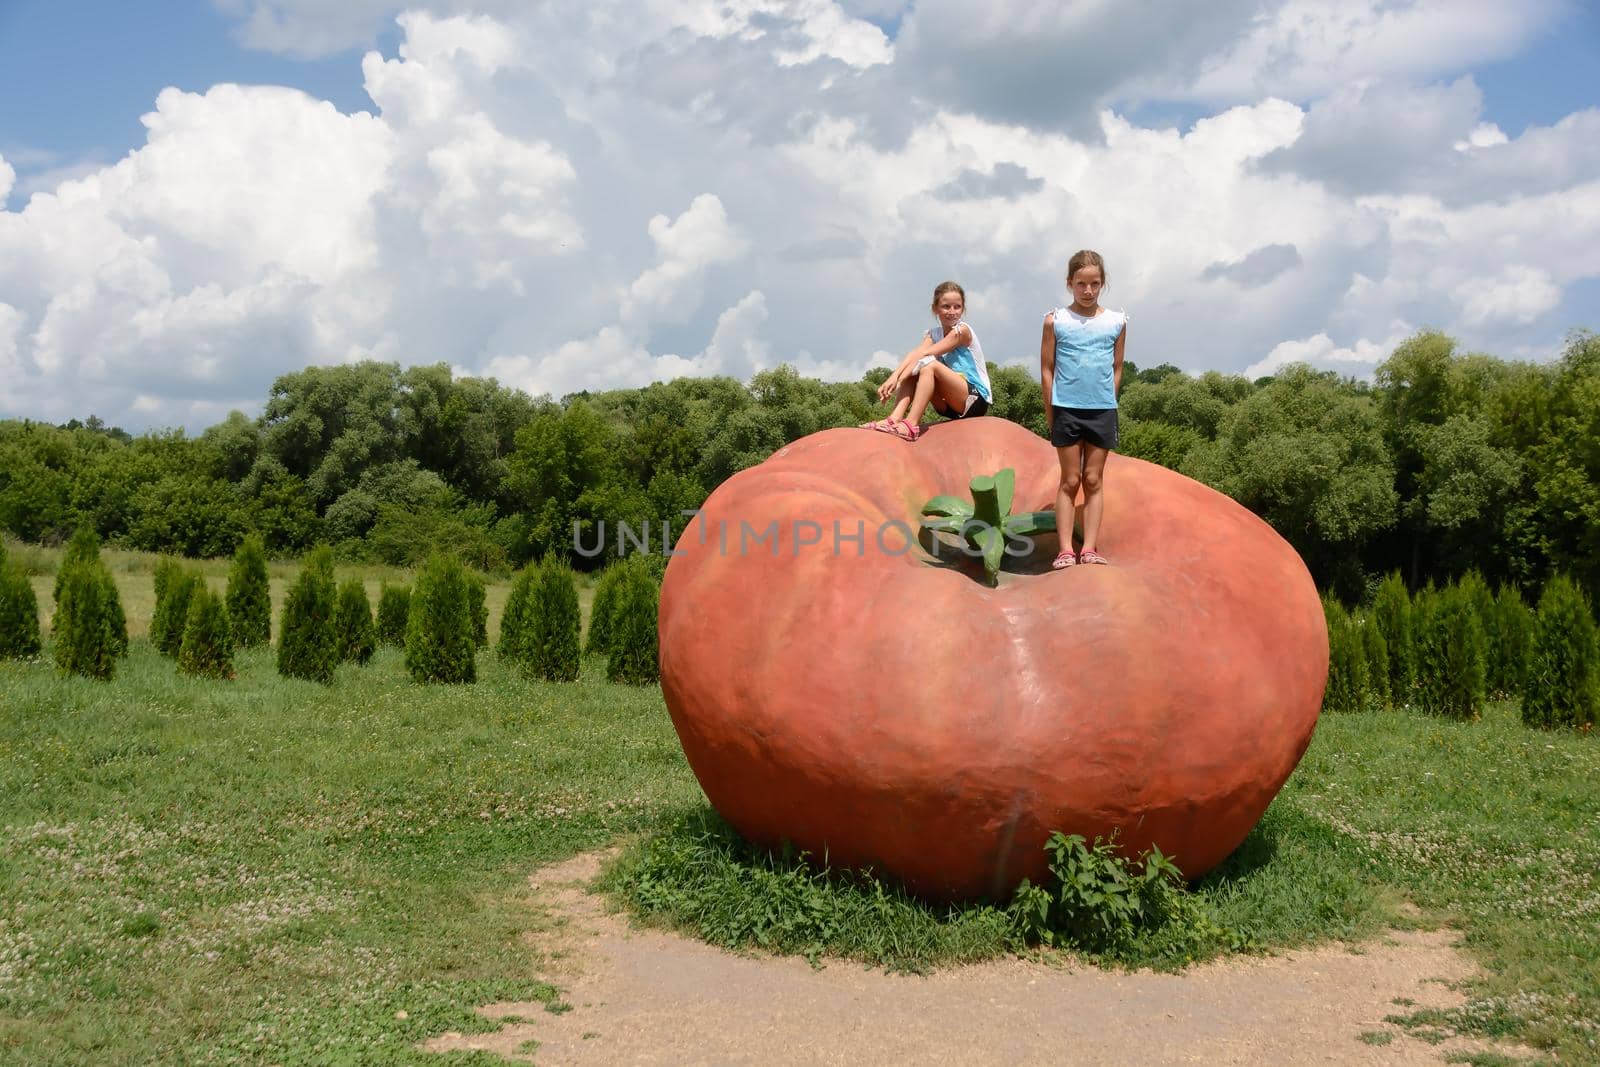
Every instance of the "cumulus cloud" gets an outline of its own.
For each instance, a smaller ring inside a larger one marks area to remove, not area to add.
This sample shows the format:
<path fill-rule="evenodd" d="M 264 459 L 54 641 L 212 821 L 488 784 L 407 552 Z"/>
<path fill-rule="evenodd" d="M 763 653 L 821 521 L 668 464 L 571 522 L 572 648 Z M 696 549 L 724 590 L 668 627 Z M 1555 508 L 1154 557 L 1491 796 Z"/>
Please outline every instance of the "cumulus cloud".
<path fill-rule="evenodd" d="M 657 251 L 657 262 L 633 281 L 623 302 L 622 315 L 632 322 L 645 316 L 670 321 L 685 321 L 697 309 L 701 284 L 707 271 L 713 266 L 738 258 L 749 246 L 737 227 L 730 223 L 721 201 L 715 194 L 701 194 L 675 220 L 659 214 L 649 220 L 648 231 Z"/>
<path fill-rule="evenodd" d="M 967 286 L 971 316 L 991 360 L 1033 364 L 1040 313 L 1062 301 L 1061 271 L 1072 250 L 1095 247 L 1110 264 L 1107 302 L 1133 314 L 1132 360 L 1268 374 L 1294 358 L 1362 374 L 1417 322 L 1443 327 L 1472 347 L 1514 354 L 1558 349 L 1574 294 L 1600 274 L 1600 108 L 1508 136 L 1490 123 L 1469 65 L 1509 54 L 1560 16 L 1554 0 L 1529 0 L 1518 24 L 1484 6 L 1498 41 L 1470 23 L 1478 4 L 1440 0 L 1223 0 L 1199 20 L 1164 0 L 1166 18 L 1128 18 L 1108 0 L 1075 0 L 1048 10 L 1007 0 L 980 9 L 943 0 L 754 0 L 532 5 L 454 0 L 328 6 L 304 0 L 224 0 L 257 45 L 306 55 L 348 47 L 390 24 L 399 43 L 360 61 L 372 111 L 350 115 L 292 89 L 222 85 L 203 93 L 162 92 L 146 119 L 147 143 L 118 162 L 31 188 L 26 204 L 0 218 L 0 414 L 205 426 L 232 406 L 255 410 L 274 376 L 310 364 L 365 358 L 447 363 L 543 394 L 634 385 L 688 373 L 746 374 L 787 361 L 808 373 L 850 378 L 908 348 L 927 326 L 931 286 L 950 277 Z M 1146 100 L 1200 102 L 1186 128 L 1149 128 L 1129 116 Z M 1419 27 L 1434 33 L 1409 51 L 1395 43 Z M 0 160 L 0 192 L 17 184 L 14 165 Z"/>

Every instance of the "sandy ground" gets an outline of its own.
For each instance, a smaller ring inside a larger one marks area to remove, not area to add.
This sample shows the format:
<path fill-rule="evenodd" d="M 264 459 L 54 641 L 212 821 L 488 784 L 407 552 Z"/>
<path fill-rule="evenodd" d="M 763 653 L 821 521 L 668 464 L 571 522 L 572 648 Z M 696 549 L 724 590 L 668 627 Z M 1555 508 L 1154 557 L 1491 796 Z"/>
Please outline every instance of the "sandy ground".
<path fill-rule="evenodd" d="M 444 1033 L 422 1046 L 433 1051 L 479 1049 L 536 1064 L 861 1064 L 872 1063 L 1009 1064 L 1441 1064 L 1448 1053 L 1488 1048 L 1459 1038 L 1432 1046 L 1382 1020 L 1404 1010 L 1396 1000 L 1445 1008 L 1464 1000 L 1450 985 L 1476 972 L 1448 932 L 1396 932 L 1353 949 L 1337 946 L 1267 958 L 1236 958 L 1179 974 L 1123 973 L 1010 960 L 945 970 L 927 977 L 899 976 L 835 961 L 816 971 L 802 960 L 735 955 L 676 935 L 635 928 L 584 890 L 604 858 L 590 853 L 539 872 L 533 879 L 536 898 L 551 913 L 534 946 L 551 964 L 543 977 L 559 987 L 571 1010 L 556 1015 L 537 1002 L 483 1005 L 479 1013 L 503 1023 L 493 1034 Z M 1532 1050 L 1501 1047 L 1512 1056 Z"/>

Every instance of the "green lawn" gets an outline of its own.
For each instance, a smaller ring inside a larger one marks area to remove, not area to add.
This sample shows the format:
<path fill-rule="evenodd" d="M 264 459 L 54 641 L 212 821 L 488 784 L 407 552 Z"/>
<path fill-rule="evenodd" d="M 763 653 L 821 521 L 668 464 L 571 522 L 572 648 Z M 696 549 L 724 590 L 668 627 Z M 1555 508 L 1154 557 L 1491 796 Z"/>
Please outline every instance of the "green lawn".
<path fill-rule="evenodd" d="M 476 686 L 417 687 L 388 648 L 366 668 L 342 667 L 332 688 L 278 678 L 269 651 L 241 654 L 237 682 L 187 680 L 139 638 L 111 684 L 58 677 L 47 662 L 0 664 L 0 1061 L 11 1063 L 231 1062 L 441 1062 L 411 1046 L 446 1029 L 483 1029 L 471 1007 L 494 999 L 555 999 L 559 992 L 530 980 L 541 965 L 522 936 L 535 921 L 525 877 L 536 865 L 689 815 L 704 802 L 680 752 L 658 690 L 608 686 L 596 661 L 574 685 L 528 683 L 482 653 Z M 1524 730 L 1512 705 L 1494 705 L 1480 722 L 1458 724 L 1393 713 L 1324 718 L 1310 751 L 1230 875 L 1200 888 L 1228 922 L 1270 946 L 1370 929 L 1406 898 L 1422 910 L 1421 922 L 1455 922 L 1489 973 L 1464 1011 L 1408 1019 L 1414 1028 L 1512 1036 L 1572 1061 L 1600 1060 L 1600 747 L 1595 738 Z M 142 634 L 150 610 L 130 595 L 130 622 Z M 118 584 L 135 589 L 149 572 L 119 567 Z M 490 587 L 494 623 L 505 584 Z"/>

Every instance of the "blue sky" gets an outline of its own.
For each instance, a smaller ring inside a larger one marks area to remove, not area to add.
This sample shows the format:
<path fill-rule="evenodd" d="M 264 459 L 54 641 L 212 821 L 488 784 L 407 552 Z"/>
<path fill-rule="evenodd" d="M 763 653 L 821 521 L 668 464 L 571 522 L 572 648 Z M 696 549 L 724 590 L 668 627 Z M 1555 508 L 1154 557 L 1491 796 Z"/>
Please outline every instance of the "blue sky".
<path fill-rule="evenodd" d="M 129 4 L 0 2 L 0 414 L 202 428 L 235 407 L 257 411 L 273 376 L 310 364 L 360 358 L 447 362 L 539 393 L 635 384 L 685 373 L 747 374 L 784 361 L 821 377 L 853 377 L 915 342 L 933 283 L 953 275 L 969 287 L 969 314 L 992 361 L 1029 363 L 1040 313 L 1059 297 L 1059 263 L 1078 246 L 1101 247 L 1112 263 L 1112 294 L 1132 315 L 1130 359 L 1255 375 L 1297 358 L 1362 376 L 1416 328 L 1443 327 L 1465 346 L 1514 358 L 1551 359 L 1572 327 L 1599 327 L 1600 149 L 1600 7 L 1577 0 L 1525 0 L 1514 9 L 1475 0 L 1216 0 L 1199 21 L 1181 0 L 1151 0 L 1144 20 L 1105 0 L 1084 0 L 1050 15 L 1021 0 L 976 9 L 952 0 L 656 0 L 650 5 L 451 0 L 230 0 Z"/>

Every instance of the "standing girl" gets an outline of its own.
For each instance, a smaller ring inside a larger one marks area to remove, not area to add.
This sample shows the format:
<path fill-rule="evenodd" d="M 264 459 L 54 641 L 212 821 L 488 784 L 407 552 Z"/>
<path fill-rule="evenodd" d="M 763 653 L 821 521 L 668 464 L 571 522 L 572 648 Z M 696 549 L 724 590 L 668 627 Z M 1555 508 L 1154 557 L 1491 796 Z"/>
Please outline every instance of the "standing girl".
<path fill-rule="evenodd" d="M 888 418 L 862 426 L 891 433 L 906 441 L 916 441 L 924 431 L 920 424 L 930 402 L 939 413 L 951 419 L 982 416 L 988 409 L 992 394 L 983 352 L 974 332 L 964 319 L 965 295 L 961 285 L 949 280 L 936 287 L 931 308 L 938 322 L 906 356 L 878 389 L 879 401 L 886 402 L 893 395 L 896 399 Z"/>
<path fill-rule="evenodd" d="M 1049 415 L 1050 439 L 1059 454 L 1060 479 L 1055 508 L 1062 549 L 1051 565 L 1057 570 L 1080 564 L 1105 564 L 1109 561 L 1096 550 L 1104 506 L 1103 474 L 1107 456 L 1118 443 L 1117 402 L 1124 358 L 1127 318 L 1124 312 L 1099 306 L 1099 295 L 1108 281 L 1102 256 L 1091 250 L 1081 250 L 1070 258 L 1064 279 L 1073 303 L 1045 315 L 1040 353 L 1043 402 Z M 1076 555 L 1071 544 L 1075 518 L 1081 520 L 1082 548 Z M 1081 513 L 1074 506 L 1080 483 L 1085 493 Z"/>

